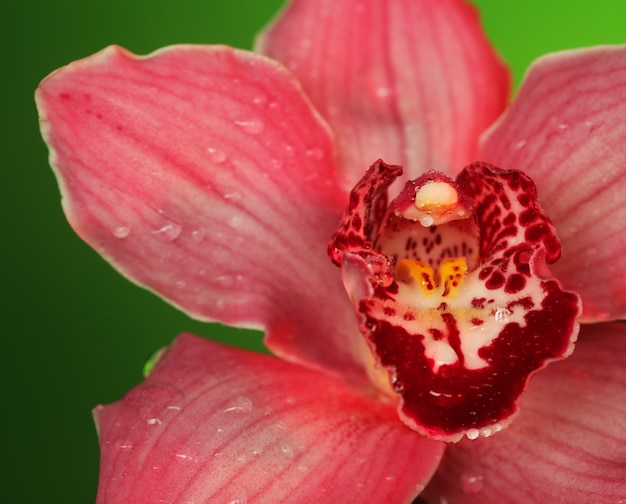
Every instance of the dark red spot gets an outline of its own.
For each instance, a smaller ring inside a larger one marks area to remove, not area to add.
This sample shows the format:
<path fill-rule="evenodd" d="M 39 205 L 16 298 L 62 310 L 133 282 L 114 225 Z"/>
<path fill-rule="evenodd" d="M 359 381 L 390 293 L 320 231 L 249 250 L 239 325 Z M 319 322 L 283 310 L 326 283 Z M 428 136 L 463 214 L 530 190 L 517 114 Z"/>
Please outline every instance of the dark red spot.
<path fill-rule="evenodd" d="M 72 98 L 70 94 L 66 92 L 63 92 L 59 94 L 59 98 L 60 98 L 63 100 L 71 100 Z"/>
<path fill-rule="evenodd" d="M 442 340 L 444 336 L 441 330 L 435 328 L 431 328 L 428 330 L 431 335 L 432 335 L 433 339 L 438 340 L 436 341 Z"/>
<path fill-rule="evenodd" d="M 519 274 L 515 273 L 515 274 L 510 275 L 506 281 L 505 288 L 505 292 L 512 294 L 518 292 L 524 288 L 526 284 L 526 278 Z"/>
<path fill-rule="evenodd" d="M 434 289 L 434 286 L 431 281 L 430 276 L 426 273 L 422 273 L 422 277 L 423 283 L 429 291 Z"/>
<path fill-rule="evenodd" d="M 486 298 L 473 298 L 471 302 L 472 307 L 476 309 L 484 309 Z"/>
<path fill-rule="evenodd" d="M 502 221 L 505 226 L 510 226 L 514 224 L 516 220 L 516 215 L 513 213 L 509 213 Z"/>
<path fill-rule="evenodd" d="M 529 206 L 531 202 L 531 198 L 528 194 L 524 193 L 520 193 L 519 195 L 518 193 L 517 199 L 520 204 L 521 205 L 525 207 Z"/>
<path fill-rule="evenodd" d="M 543 238 L 550 233 L 550 231 L 545 223 L 541 222 L 531 226 L 526 229 L 525 236 L 526 241 L 533 243 L 540 241 Z"/>
<path fill-rule="evenodd" d="M 384 314 L 388 316 L 394 316 L 396 315 L 396 311 L 394 308 L 387 306 L 385 306 L 383 310 Z"/>
<path fill-rule="evenodd" d="M 490 275 L 493 270 L 493 268 L 491 267 L 485 267 L 484 269 L 483 267 L 479 273 L 479 278 L 480 280 L 484 280 Z"/>
<path fill-rule="evenodd" d="M 525 226 L 526 226 L 538 218 L 538 214 L 536 210 L 532 208 L 528 208 L 520 213 L 519 217 L 519 221 L 520 225 Z"/>
<path fill-rule="evenodd" d="M 415 320 L 415 314 L 411 312 L 405 312 L 403 316 L 403 319 L 407 321 L 410 321 Z"/>
<path fill-rule="evenodd" d="M 511 302 L 507 304 L 507 308 L 510 309 L 516 306 L 520 306 L 524 309 L 526 310 L 530 310 L 534 307 L 534 303 L 530 297 L 526 296 L 526 297 L 521 298 Z"/>
<path fill-rule="evenodd" d="M 481 325 L 484 323 L 484 320 L 481 319 L 477 317 L 473 317 L 472 319 L 471 317 L 471 323 L 476 326 Z"/>
<path fill-rule="evenodd" d="M 494 271 L 486 282 L 485 284 L 488 289 L 492 290 L 501 288 L 505 283 L 505 278 L 503 274 L 499 271 Z"/>

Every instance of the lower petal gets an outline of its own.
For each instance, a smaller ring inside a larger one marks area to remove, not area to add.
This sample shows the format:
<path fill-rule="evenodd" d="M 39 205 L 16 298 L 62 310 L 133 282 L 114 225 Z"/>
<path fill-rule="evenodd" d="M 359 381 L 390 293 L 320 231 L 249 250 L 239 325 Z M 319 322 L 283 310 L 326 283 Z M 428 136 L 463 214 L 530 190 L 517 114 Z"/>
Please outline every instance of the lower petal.
<path fill-rule="evenodd" d="M 122 401 L 95 409 L 101 447 L 101 467 L 98 504 L 150 502 L 157 496 L 164 502 L 174 503 L 205 502 L 243 503 L 320 502 L 409 502 L 423 487 L 439 463 L 443 450 L 442 444 L 424 439 L 404 427 L 398 420 L 393 406 L 360 394 L 345 384 L 323 375 L 270 357 L 223 346 L 191 335 L 183 335 L 174 343 L 142 385 L 132 389 Z"/>
<path fill-rule="evenodd" d="M 554 364 L 537 376 L 524 401 L 523 407 L 517 421 L 505 431 L 490 439 L 464 440 L 448 449 L 441 466 L 425 494 L 434 502 L 448 501 L 457 504 L 489 504 L 494 503 L 521 504 L 545 502 L 589 502 L 597 503 L 622 502 L 626 485 L 626 374 L 626 326 L 622 324 L 582 326 L 582 336 L 572 357 L 562 362 Z"/>

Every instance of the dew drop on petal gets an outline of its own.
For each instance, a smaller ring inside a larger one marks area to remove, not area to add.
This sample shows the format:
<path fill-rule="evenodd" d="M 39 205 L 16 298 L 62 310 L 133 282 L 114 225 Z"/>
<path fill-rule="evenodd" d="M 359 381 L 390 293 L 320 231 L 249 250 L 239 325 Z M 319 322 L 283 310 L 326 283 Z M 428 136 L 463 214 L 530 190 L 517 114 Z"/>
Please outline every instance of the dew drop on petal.
<path fill-rule="evenodd" d="M 184 464 L 187 465 L 194 463 L 194 457 L 188 454 L 182 453 L 176 453 L 176 458 L 179 462 Z"/>
<path fill-rule="evenodd" d="M 237 191 L 232 191 L 234 192 L 228 192 L 224 194 L 224 198 L 226 199 L 233 200 L 240 200 L 242 197 L 241 193 Z"/>
<path fill-rule="evenodd" d="M 462 490 L 466 493 L 471 494 L 475 494 L 481 492 L 484 486 L 484 479 L 483 475 L 477 472 L 473 471 L 464 471 L 460 477 L 460 485 Z"/>
<path fill-rule="evenodd" d="M 207 153 L 211 161 L 219 164 L 225 162 L 227 158 L 226 153 L 222 150 L 218 148 L 212 147 L 208 147 L 207 149 Z"/>
<path fill-rule="evenodd" d="M 191 234 L 191 237 L 193 241 L 197 242 L 201 242 L 204 238 L 205 234 L 204 230 L 200 229 L 194 229 Z"/>
<path fill-rule="evenodd" d="M 474 440 L 478 438 L 480 434 L 480 431 L 477 429 L 469 429 L 466 433 L 467 438 L 471 440 Z"/>
<path fill-rule="evenodd" d="M 228 413 L 236 413 L 240 414 L 245 413 L 249 413 L 253 410 L 253 405 L 252 401 L 248 398 L 244 396 L 237 396 L 224 408 L 223 412 Z"/>
<path fill-rule="evenodd" d="M 515 150 L 519 150 L 526 146 L 527 142 L 527 140 L 523 139 L 521 140 L 520 140 L 514 145 Z"/>
<path fill-rule="evenodd" d="M 117 450 L 120 452 L 127 452 L 133 449 L 134 445 L 131 441 L 125 440 L 124 440 L 117 443 Z"/>
<path fill-rule="evenodd" d="M 263 121 L 257 118 L 246 120 L 238 120 L 234 123 L 241 128 L 245 132 L 249 134 L 256 135 L 261 133 L 265 130 L 265 125 Z"/>
<path fill-rule="evenodd" d="M 264 95 L 260 94 L 256 96 L 255 96 L 252 101 L 255 105 L 257 105 L 261 106 L 266 104 L 267 102 L 267 97 Z"/>
<path fill-rule="evenodd" d="M 294 450 L 292 446 L 288 444 L 282 444 L 280 448 L 281 452 L 289 459 L 293 459 L 294 457 Z"/>
<path fill-rule="evenodd" d="M 224 287 L 231 287 L 234 283 L 234 279 L 232 276 L 228 275 L 220 275 L 213 278 L 213 282 L 218 285 Z"/>
<path fill-rule="evenodd" d="M 173 222 L 168 222 L 159 228 L 152 231 L 152 234 L 157 238 L 165 242 L 170 242 L 176 240 L 180 235 L 182 231 L 182 227 L 180 224 Z"/>
<path fill-rule="evenodd" d="M 495 313 L 495 320 L 499 323 L 504 324 L 509 322 L 512 313 L 509 309 L 505 308 L 498 308 Z"/>
<path fill-rule="evenodd" d="M 127 237 L 130 233 L 130 228 L 127 226 L 122 225 L 115 228 L 112 231 L 113 236 L 116 238 L 122 239 Z"/>
<path fill-rule="evenodd" d="M 275 170 L 278 170 L 282 168 L 284 164 L 281 160 L 277 159 L 272 159 L 270 162 L 270 167 Z"/>
<path fill-rule="evenodd" d="M 314 160 L 322 160 L 324 157 L 324 153 L 322 149 L 320 148 L 315 147 L 310 149 L 306 151 L 306 156 Z"/>

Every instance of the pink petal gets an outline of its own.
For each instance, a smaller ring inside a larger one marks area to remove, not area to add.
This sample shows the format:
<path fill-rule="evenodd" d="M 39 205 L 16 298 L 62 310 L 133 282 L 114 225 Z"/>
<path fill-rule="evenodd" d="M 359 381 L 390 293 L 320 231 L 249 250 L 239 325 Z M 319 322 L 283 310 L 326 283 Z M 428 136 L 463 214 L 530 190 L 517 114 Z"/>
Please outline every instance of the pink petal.
<path fill-rule="evenodd" d="M 620 318 L 626 314 L 626 284 L 622 279 L 626 266 L 626 207 L 623 202 L 626 191 L 626 127 L 623 120 L 626 115 L 626 46 L 604 47 L 560 53 L 544 57 L 531 67 L 517 99 L 510 110 L 485 140 L 484 159 L 505 168 L 522 170 L 532 177 L 537 185 L 542 206 L 554 222 L 563 247 L 563 258 L 552 270 L 566 289 L 578 291 L 583 299 L 584 319 Z"/>
<path fill-rule="evenodd" d="M 426 492 L 437 503 L 442 496 L 455 504 L 546 503 L 618 503 L 626 496 L 626 374 L 626 325 L 604 325 L 582 326 L 582 336 L 572 357 L 565 361 L 554 364 L 537 376 L 528 391 L 517 421 L 505 431 L 489 439 L 467 440 L 448 448 L 441 466 Z"/>
<path fill-rule="evenodd" d="M 405 166 L 404 180 L 414 178 L 430 168 L 453 174 L 477 158 L 478 137 L 502 111 L 508 98 L 509 76 L 483 34 L 476 11 L 472 6 L 457 0 L 400 0 L 389 2 L 354 0 L 294 0 L 282 16 L 259 38 L 258 47 L 262 52 L 285 63 L 298 77 L 318 108 L 329 121 L 337 135 L 346 188 L 351 188 L 374 161 L 381 158 L 390 163 Z"/>
<path fill-rule="evenodd" d="M 65 211 L 74 230 L 127 277 L 161 295 L 196 318 L 269 329 L 269 347 L 286 358 L 317 363 L 354 377 L 361 373 L 351 338 L 357 331 L 351 309 L 336 272 L 325 256 L 326 243 L 339 219 L 344 197 L 336 182 L 332 143 L 326 126 L 316 114 L 289 72 L 273 61 L 254 54 L 223 47 L 181 46 L 167 48 L 147 57 L 137 57 L 116 46 L 57 71 L 43 82 L 37 94 L 44 136 L 51 150 L 51 163 L 59 178 Z"/>
<path fill-rule="evenodd" d="M 174 344 L 144 383 L 130 391 L 122 401 L 95 410 L 101 445 L 101 467 L 98 504 L 155 502 L 156 497 L 167 503 L 228 503 L 407 502 L 420 491 L 436 467 L 443 452 L 443 445 L 417 436 L 399 422 L 392 406 L 359 394 L 345 384 L 323 375 L 270 357 L 223 346 L 191 335 L 183 335 Z"/>

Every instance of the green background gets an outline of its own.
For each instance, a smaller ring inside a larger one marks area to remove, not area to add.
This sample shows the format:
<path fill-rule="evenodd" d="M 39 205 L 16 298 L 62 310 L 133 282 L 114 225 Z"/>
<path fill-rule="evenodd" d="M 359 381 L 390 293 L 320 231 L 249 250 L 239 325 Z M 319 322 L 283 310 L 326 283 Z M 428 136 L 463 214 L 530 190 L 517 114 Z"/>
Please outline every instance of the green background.
<path fill-rule="evenodd" d="M 61 211 L 57 186 L 48 165 L 46 150 L 40 138 L 32 95 L 39 80 L 54 69 L 114 42 L 142 54 L 166 45 L 181 42 L 220 43 L 249 48 L 254 34 L 279 8 L 281 0 L 133 0 L 109 0 L 105 2 L 29 0 L 2 4 L 3 72 L 2 152 L 9 154 L 3 163 L 1 231 L 2 277 L 2 434 L 3 482 L 0 498 L 5 503 L 93 503 L 97 484 L 98 457 L 97 440 L 89 410 L 98 403 L 114 402 L 141 379 L 141 366 L 152 351 L 169 343 L 178 332 L 189 331 L 260 350 L 260 335 L 194 322 L 152 295 L 126 282 L 72 233 Z M 531 60 L 546 52 L 595 44 L 626 42 L 626 1 L 485 0 L 476 1 L 491 39 L 513 69 L 517 83 Z"/>

